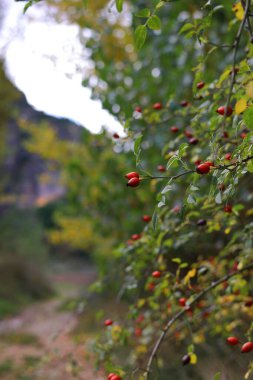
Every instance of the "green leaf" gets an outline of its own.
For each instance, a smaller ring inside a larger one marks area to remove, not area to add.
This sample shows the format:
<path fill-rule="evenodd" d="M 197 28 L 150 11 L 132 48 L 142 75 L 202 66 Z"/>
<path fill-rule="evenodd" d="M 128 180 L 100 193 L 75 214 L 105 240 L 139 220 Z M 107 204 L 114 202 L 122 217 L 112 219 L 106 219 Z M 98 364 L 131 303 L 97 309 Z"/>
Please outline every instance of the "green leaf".
<path fill-rule="evenodd" d="M 147 8 L 145 8 L 139 11 L 139 12 L 134 15 L 137 17 L 143 18 L 147 18 L 149 17 L 151 13 L 149 9 Z"/>
<path fill-rule="evenodd" d="M 217 372 L 219 373 L 216 373 L 213 380 L 220 380 L 221 378 L 221 372 Z"/>
<path fill-rule="evenodd" d="M 28 9 L 33 5 L 41 1 L 42 0 L 30 0 L 25 6 L 23 10 L 24 15 Z"/>
<path fill-rule="evenodd" d="M 166 2 L 165 1 L 161 1 L 157 3 L 159 4 L 156 5 L 156 9 L 158 9 L 164 6 Z"/>
<path fill-rule="evenodd" d="M 116 7 L 118 12 L 121 12 L 123 8 L 123 0 L 116 0 Z"/>
<path fill-rule="evenodd" d="M 169 160 L 166 167 L 167 171 L 174 163 L 177 163 L 179 159 L 177 155 L 173 156 L 169 159 Z"/>
<path fill-rule="evenodd" d="M 140 154 L 141 152 L 141 145 L 142 137 L 144 136 L 140 135 L 136 138 L 136 139 L 134 143 L 134 153 L 136 157 L 136 163 L 138 163 Z"/>
<path fill-rule="evenodd" d="M 156 211 L 153 213 L 152 220 L 152 224 L 154 232 L 155 231 L 157 227 L 158 219 L 158 215 Z"/>
<path fill-rule="evenodd" d="M 181 263 L 181 259 L 179 258 L 174 258 L 170 261 L 180 264 Z"/>
<path fill-rule="evenodd" d="M 148 27 L 153 30 L 160 30 L 161 28 L 161 22 L 160 18 L 156 15 L 152 15 L 149 19 L 147 23 Z"/>
<path fill-rule="evenodd" d="M 247 127 L 247 128 L 252 129 L 253 129 L 253 106 L 248 107 L 244 112 L 243 115 L 243 120 Z"/>
<path fill-rule="evenodd" d="M 135 43 L 137 49 L 140 50 L 144 44 L 147 36 L 147 29 L 145 25 L 139 25 L 136 29 L 134 33 L 134 37 Z"/>
<path fill-rule="evenodd" d="M 247 164 L 247 170 L 251 173 L 253 173 L 253 161 L 249 161 Z"/>
<path fill-rule="evenodd" d="M 180 29 L 179 34 L 181 34 L 189 31 L 194 28 L 194 25 L 190 23 L 186 23 L 188 24 L 184 24 L 182 28 Z"/>
<path fill-rule="evenodd" d="M 185 152 L 188 147 L 189 149 L 189 144 L 187 143 L 182 143 L 179 147 L 178 153 L 178 157 L 181 158 Z"/>

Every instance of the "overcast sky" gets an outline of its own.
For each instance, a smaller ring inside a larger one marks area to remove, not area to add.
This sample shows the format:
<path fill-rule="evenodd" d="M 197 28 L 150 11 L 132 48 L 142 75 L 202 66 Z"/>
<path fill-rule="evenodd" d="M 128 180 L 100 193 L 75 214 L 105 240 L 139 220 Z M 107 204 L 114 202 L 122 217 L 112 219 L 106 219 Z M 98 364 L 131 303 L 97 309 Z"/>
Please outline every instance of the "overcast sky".
<path fill-rule="evenodd" d="M 24 2 L 16 2 L 12 0 L 1 0 L 0 13 L 5 13 L 0 38 L 0 47 L 4 53 L 8 74 L 20 90 L 25 93 L 29 103 L 37 109 L 54 116 L 69 118 L 93 132 L 99 132 L 102 126 L 106 126 L 111 132 L 121 132 L 122 128 L 115 118 L 102 108 L 100 102 L 90 99 L 91 91 L 81 86 L 82 76 L 77 71 L 77 67 L 83 64 L 84 68 L 89 64 L 89 60 L 81 58 L 82 50 L 77 38 L 78 28 L 74 26 L 44 22 L 45 9 L 41 3 L 30 8 L 25 16 L 23 13 Z"/>

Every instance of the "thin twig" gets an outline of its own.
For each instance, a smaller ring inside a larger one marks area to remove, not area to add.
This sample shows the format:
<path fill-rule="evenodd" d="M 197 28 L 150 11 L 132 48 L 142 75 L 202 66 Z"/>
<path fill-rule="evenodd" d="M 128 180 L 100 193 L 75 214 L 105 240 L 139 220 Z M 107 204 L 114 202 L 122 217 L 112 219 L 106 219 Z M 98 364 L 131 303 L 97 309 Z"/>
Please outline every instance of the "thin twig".
<path fill-rule="evenodd" d="M 244 10 L 244 15 L 235 38 L 233 52 L 232 66 L 231 79 L 229 91 L 226 103 L 224 116 L 223 118 L 222 127 L 224 131 L 226 121 L 227 113 L 228 106 L 230 105 L 231 98 L 233 90 L 235 84 L 236 72 L 235 68 L 236 68 L 237 55 L 243 30 L 247 19 L 250 6 L 251 0 L 246 0 L 246 2 Z"/>
<path fill-rule="evenodd" d="M 147 373 L 146 374 L 146 380 L 148 380 L 151 373 L 151 369 L 153 362 L 162 343 L 165 338 L 168 331 L 172 325 L 186 313 L 188 308 L 182 310 L 176 314 L 168 321 L 162 332 L 160 336 L 156 342 L 148 361 L 146 369 Z M 192 306 L 204 296 L 219 285 L 223 283 L 234 276 L 252 268 L 253 268 L 253 263 L 251 263 L 243 268 L 234 272 L 228 274 L 224 276 L 218 280 L 214 282 L 202 291 L 190 302 L 189 302 L 187 306 L 190 307 Z"/>

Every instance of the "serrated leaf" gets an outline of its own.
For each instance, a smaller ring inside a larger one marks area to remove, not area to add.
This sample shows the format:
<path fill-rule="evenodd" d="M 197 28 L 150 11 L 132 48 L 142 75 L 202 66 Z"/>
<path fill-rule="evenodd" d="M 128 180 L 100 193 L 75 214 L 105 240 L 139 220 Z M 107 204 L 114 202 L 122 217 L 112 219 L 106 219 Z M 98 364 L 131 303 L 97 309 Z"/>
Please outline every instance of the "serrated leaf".
<path fill-rule="evenodd" d="M 153 30 L 160 30 L 161 28 L 161 22 L 160 18 L 156 15 L 152 15 L 149 19 L 147 23 L 148 27 Z"/>
<path fill-rule="evenodd" d="M 152 224 L 154 232 L 155 231 L 157 227 L 158 219 L 158 215 L 156 211 L 153 213 L 152 220 Z"/>
<path fill-rule="evenodd" d="M 121 12 L 123 8 L 123 0 L 116 0 L 116 7 L 118 12 Z"/>
<path fill-rule="evenodd" d="M 243 114 L 243 120 L 246 125 L 247 128 L 252 129 L 253 129 L 253 106 L 251 106 L 247 108 Z"/>
<path fill-rule="evenodd" d="M 179 160 L 178 156 L 175 155 L 171 157 L 168 162 L 166 167 L 167 171 L 173 164 Z"/>
<path fill-rule="evenodd" d="M 247 164 L 247 170 L 251 173 L 253 173 L 253 161 L 249 161 Z"/>
<path fill-rule="evenodd" d="M 138 136 L 134 143 L 134 154 L 136 158 L 136 162 L 140 161 L 139 160 L 139 158 L 141 151 L 141 147 L 142 135 Z"/>
<path fill-rule="evenodd" d="M 181 158 L 185 152 L 188 147 L 189 149 L 189 144 L 187 143 L 183 143 L 179 146 L 178 153 L 178 157 Z"/>
<path fill-rule="evenodd" d="M 218 204 L 221 204 L 222 202 L 222 196 L 220 192 L 218 193 L 217 194 L 215 198 L 215 202 Z"/>
<path fill-rule="evenodd" d="M 194 29 L 194 25 L 190 23 L 187 23 L 183 25 L 179 32 L 179 34 L 181 34 L 189 31 L 193 29 Z"/>
<path fill-rule="evenodd" d="M 151 13 L 149 9 L 147 8 L 145 8 L 139 11 L 139 12 L 135 14 L 136 17 L 145 18 L 149 17 Z"/>
<path fill-rule="evenodd" d="M 235 113 L 238 115 L 245 111 L 247 107 L 247 99 L 245 98 L 243 98 L 239 100 L 235 105 Z"/>
<path fill-rule="evenodd" d="M 248 97 L 253 98 L 253 81 L 250 81 L 246 86 L 245 88 L 246 94 Z"/>
<path fill-rule="evenodd" d="M 173 186 L 169 184 L 165 186 L 161 192 L 161 194 L 165 194 L 173 189 Z"/>
<path fill-rule="evenodd" d="M 195 204 L 196 205 L 197 204 L 196 199 L 192 196 L 194 195 L 189 194 L 187 198 L 187 203 L 191 204 Z"/>
<path fill-rule="evenodd" d="M 136 29 L 134 33 L 134 37 L 135 43 L 137 49 L 140 50 L 144 44 L 147 36 L 147 29 L 145 25 L 139 25 Z"/>
<path fill-rule="evenodd" d="M 216 373 L 213 380 L 220 380 L 221 378 L 221 372 L 217 372 L 219 373 Z"/>

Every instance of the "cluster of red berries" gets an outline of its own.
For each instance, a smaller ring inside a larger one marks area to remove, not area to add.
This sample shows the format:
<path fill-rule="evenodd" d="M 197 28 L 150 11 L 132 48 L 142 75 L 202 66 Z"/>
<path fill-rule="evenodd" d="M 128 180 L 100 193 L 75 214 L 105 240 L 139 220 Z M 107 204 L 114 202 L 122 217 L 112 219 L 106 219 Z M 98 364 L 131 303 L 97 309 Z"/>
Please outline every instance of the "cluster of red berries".
<path fill-rule="evenodd" d="M 247 341 L 249 342 L 244 343 L 241 348 L 241 353 L 248 353 L 252 351 L 253 349 L 253 342 Z M 229 337 L 228 336 L 227 340 L 226 340 L 229 345 L 234 346 L 240 343 L 239 339 L 233 336 Z"/>
<path fill-rule="evenodd" d="M 137 172 L 130 172 L 126 174 L 125 177 L 126 178 L 128 179 L 127 186 L 132 187 L 136 187 L 140 184 L 141 178 L 140 180 L 139 173 Z"/>

